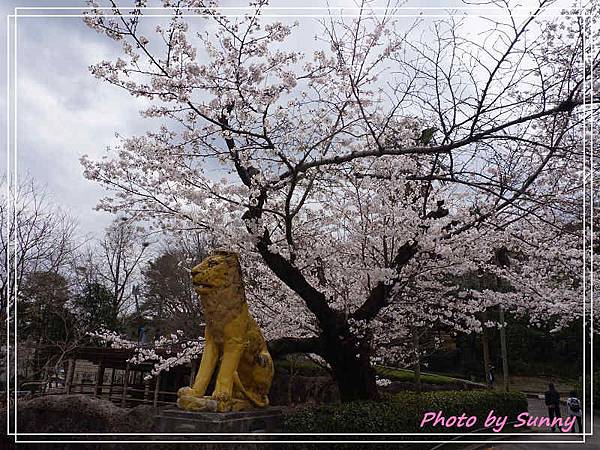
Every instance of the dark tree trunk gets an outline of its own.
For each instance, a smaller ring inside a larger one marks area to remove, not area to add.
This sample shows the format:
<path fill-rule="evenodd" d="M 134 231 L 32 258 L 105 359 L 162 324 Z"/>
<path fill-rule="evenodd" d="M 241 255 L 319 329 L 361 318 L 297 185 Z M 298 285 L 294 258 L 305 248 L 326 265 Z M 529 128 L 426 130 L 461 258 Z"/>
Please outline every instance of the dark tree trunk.
<path fill-rule="evenodd" d="M 345 357 L 334 366 L 334 377 L 338 386 L 341 400 L 344 402 L 359 400 L 372 400 L 378 398 L 378 394 L 374 370 L 370 364 L 352 356 L 348 355 L 350 357 Z"/>
<path fill-rule="evenodd" d="M 374 399 L 378 397 L 375 373 L 370 363 L 370 340 L 364 338 L 360 340 L 350 332 L 347 320 L 340 312 L 331 309 L 324 294 L 310 284 L 303 275 L 301 271 L 281 255 L 270 251 L 268 247 L 271 243 L 269 235 L 266 231 L 256 246 L 264 261 L 277 277 L 298 294 L 305 302 L 307 307 L 315 316 L 322 331 L 319 339 L 318 351 L 307 350 L 321 355 L 331 367 L 333 376 L 338 386 L 342 401 Z M 270 348 L 276 352 L 280 350 L 288 350 L 293 347 L 297 348 L 304 344 L 287 339 L 271 343 Z M 378 303 L 363 309 L 366 313 L 375 314 L 376 307 L 382 306 Z M 257 211 L 249 211 L 245 219 L 251 219 Z M 312 348 L 314 343 L 306 343 Z M 356 317 L 363 320 L 367 317 Z M 371 303 L 368 299 L 366 303 Z"/>
<path fill-rule="evenodd" d="M 324 333 L 321 337 L 305 338 L 280 338 L 268 342 L 268 347 L 272 357 L 277 358 L 292 353 L 314 353 L 323 357 L 332 369 L 331 373 L 338 387 L 341 400 L 346 401 L 376 399 L 378 395 L 374 368 L 371 366 L 368 356 L 369 350 L 366 346 L 359 350 L 356 343 L 357 341 L 350 336 L 343 340 L 334 335 L 328 338 Z"/>
<path fill-rule="evenodd" d="M 378 398 L 378 394 L 376 382 L 375 371 L 370 362 L 366 349 L 359 350 L 355 342 L 350 338 L 342 340 L 336 336 L 324 339 L 325 353 L 322 355 L 332 368 L 332 374 L 338 386 L 341 400 L 345 402 L 359 400 L 370 400 Z"/>

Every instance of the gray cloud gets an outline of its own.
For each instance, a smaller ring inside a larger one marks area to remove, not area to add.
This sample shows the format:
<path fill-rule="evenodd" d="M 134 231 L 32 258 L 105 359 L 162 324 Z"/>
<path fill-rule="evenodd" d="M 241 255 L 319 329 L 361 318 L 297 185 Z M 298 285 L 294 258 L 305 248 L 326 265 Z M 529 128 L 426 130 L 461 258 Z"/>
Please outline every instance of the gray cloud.
<path fill-rule="evenodd" d="M 88 66 L 102 59 L 115 57 L 119 52 L 118 45 L 91 30 L 78 18 L 41 17 L 31 18 L 18 18 L 18 75 L 17 86 L 18 126 L 17 161 L 20 175 L 28 173 L 41 184 L 45 184 L 54 201 L 78 219 L 83 232 L 95 233 L 103 229 L 114 217 L 106 213 L 94 211 L 94 206 L 105 192 L 100 186 L 83 178 L 79 158 L 84 154 L 99 158 L 108 144 L 115 144 L 115 132 L 128 135 L 144 132 L 148 124 L 139 114 L 142 104 L 116 88 L 106 85 L 90 75 Z M 6 108 L 3 98 L 3 115 Z M 5 171 L 4 157 L 1 164 Z"/>
<path fill-rule="evenodd" d="M 33 18 L 21 17 L 18 26 L 18 125 L 19 129 L 18 160 L 20 170 L 28 172 L 42 184 L 46 184 L 56 201 L 78 219 L 84 232 L 98 232 L 110 222 L 113 216 L 92 210 L 104 191 L 100 186 L 83 178 L 79 158 L 83 153 L 100 158 L 106 146 L 115 143 L 115 131 L 125 136 L 141 133 L 155 125 L 139 116 L 138 112 L 143 106 L 142 102 L 113 87 L 94 79 L 89 73 L 88 66 L 102 59 L 111 58 L 119 54 L 118 44 L 86 27 L 80 18 L 39 17 Z M 459 0 L 431 1 L 408 1 L 405 6 L 417 8 L 433 6 L 453 7 L 462 5 Z M 322 0 L 294 2 L 281 0 L 272 2 L 274 6 L 282 5 L 323 6 Z M 12 8 L 25 2 L 9 1 L 1 4 L 3 15 L 12 13 Z M 6 121 L 6 100 L 3 87 L 0 117 L 4 130 Z M 353 6 L 356 2 L 349 0 L 334 2 L 337 6 Z M 6 60 L 6 48 L 4 44 L 0 50 L 0 59 Z M 48 6 L 44 1 L 30 2 L 29 6 Z M 6 86 L 6 74 L 3 70 L 0 76 L 1 85 Z M 0 169 L 6 170 L 6 158 L 0 158 Z M 6 37 L 6 21 L 3 20 L 0 31 Z M 63 5 L 81 6 L 83 2 L 71 1 Z M 307 26 L 305 30 L 315 31 L 314 26 Z M 303 46 L 300 41 L 291 44 Z M 241 2 L 224 2 L 230 5 Z"/>

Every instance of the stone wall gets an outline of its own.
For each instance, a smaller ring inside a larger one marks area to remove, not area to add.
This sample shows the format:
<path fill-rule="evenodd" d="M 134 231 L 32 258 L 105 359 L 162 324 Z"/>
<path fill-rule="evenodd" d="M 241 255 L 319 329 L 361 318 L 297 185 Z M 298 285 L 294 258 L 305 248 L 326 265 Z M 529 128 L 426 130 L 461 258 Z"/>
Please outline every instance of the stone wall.
<path fill-rule="evenodd" d="M 22 432 L 37 432 L 50 433 L 69 432 L 78 433 L 93 432 L 102 433 L 125 432 L 153 432 L 153 422 L 157 409 L 147 405 L 143 405 L 129 409 L 120 408 L 109 401 L 96 398 L 91 396 L 75 394 L 76 395 L 55 395 L 39 397 L 31 400 L 19 401 L 17 419 L 18 430 Z"/>

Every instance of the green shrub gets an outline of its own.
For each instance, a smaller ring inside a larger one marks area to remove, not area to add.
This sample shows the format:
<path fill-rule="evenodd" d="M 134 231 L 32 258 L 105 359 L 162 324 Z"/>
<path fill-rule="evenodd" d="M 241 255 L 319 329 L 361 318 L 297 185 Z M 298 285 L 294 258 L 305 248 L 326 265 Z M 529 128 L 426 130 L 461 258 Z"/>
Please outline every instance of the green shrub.
<path fill-rule="evenodd" d="M 528 410 L 526 396 L 519 392 L 513 392 L 506 394 L 486 390 L 484 391 L 444 391 L 419 393 L 413 392 L 405 392 L 392 396 L 387 396 L 378 401 L 353 402 L 301 409 L 286 415 L 285 420 L 286 433 L 355 433 L 359 432 L 378 433 L 432 433 L 469 432 L 481 428 L 491 409 L 496 416 L 508 416 L 510 421 L 515 420 L 517 415 Z M 419 428 L 424 413 L 442 411 L 445 417 L 464 414 L 478 417 L 476 424 L 472 428 L 456 427 L 448 428 L 441 426 Z M 422 436 L 418 439 L 435 439 L 435 437 Z M 311 448 L 294 445 L 293 448 Z M 410 436 L 401 439 L 410 440 Z M 511 431 L 507 426 L 504 431 Z M 416 448 L 410 446 L 405 448 Z"/>
<path fill-rule="evenodd" d="M 596 409 L 600 408 L 600 371 L 598 371 L 593 373 L 593 403 Z"/>
<path fill-rule="evenodd" d="M 596 371 L 598 372 L 594 372 L 594 385 L 592 389 L 594 400 L 594 411 L 600 409 L 600 371 Z M 579 380 L 575 386 L 575 391 L 577 392 L 577 396 L 581 399 L 583 399 L 583 377 L 579 377 Z M 590 388 L 589 377 L 587 378 L 588 386 L 587 397 L 589 403 L 590 394 L 589 390 Z"/>
<path fill-rule="evenodd" d="M 600 409 L 600 371 L 593 372 L 593 404 L 596 411 Z M 579 379 L 575 386 L 575 390 L 577 394 L 579 399 L 583 399 L 583 378 L 579 376 Z M 587 392 L 587 400 L 589 403 L 590 390 L 589 377 L 587 379 L 588 383 Z"/>

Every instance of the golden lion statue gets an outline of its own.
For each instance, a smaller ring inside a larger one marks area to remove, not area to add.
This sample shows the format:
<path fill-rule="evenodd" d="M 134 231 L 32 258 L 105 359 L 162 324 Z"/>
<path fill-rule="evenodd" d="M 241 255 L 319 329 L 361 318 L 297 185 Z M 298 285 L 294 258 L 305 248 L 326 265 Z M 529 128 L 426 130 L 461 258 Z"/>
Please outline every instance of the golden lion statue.
<path fill-rule="evenodd" d="M 249 314 L 238 256 L 232 252 L 217 251 L 192 269 L 191 273 L 193 283 L 201 301 L 206 322 L 205 333 L 205 345 L 200 364 L 193 386 L 179 389 L 177 405 L 184 410 L 225 412 L 245 410 L 268 405 L 268 395 L 274 371 L 272 359 L 267 349 L 265 340 L 254 318 Z M 214 390 L 211 396 L 204 396 L 219 360 L 220 364 Z"/>

